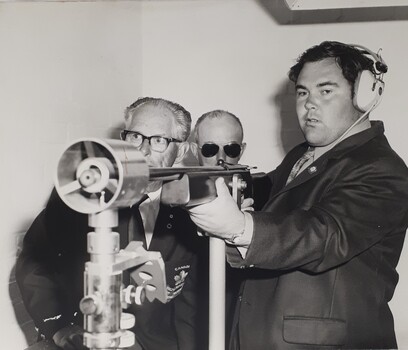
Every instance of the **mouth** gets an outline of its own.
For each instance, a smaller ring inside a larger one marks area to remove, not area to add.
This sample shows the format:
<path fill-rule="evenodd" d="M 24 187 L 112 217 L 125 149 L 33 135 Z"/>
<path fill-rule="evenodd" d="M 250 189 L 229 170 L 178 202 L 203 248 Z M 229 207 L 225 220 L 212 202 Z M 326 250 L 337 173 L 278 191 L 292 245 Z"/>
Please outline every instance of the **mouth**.
<path fill-rule="evenodd" d="M 312 117 L 307 117 L 305 121 L 305 123 L 307 126 L 311 126 L 315 125 L 320 121 L 316 118 Z"/>

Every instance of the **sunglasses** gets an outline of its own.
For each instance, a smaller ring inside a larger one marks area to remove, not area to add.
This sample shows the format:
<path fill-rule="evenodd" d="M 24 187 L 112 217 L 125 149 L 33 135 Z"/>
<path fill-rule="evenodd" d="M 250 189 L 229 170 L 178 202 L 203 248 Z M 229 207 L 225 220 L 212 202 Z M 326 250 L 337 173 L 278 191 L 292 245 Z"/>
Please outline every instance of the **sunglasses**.
<path fill-rule="evenodd" d="M 229 158 L 236 158 L 241 154 L 242 146 L 239 144 L 235 142 L 231 142 L 222 146 L 225 153 Z M 218 152 L 220 148 L 221 147 L 217 144 L 213 143 L 206 143 L 201 146 L 198 147 L 201 149 L 201 153 L 204 157 L 209 158 L 215 156 Z"/>

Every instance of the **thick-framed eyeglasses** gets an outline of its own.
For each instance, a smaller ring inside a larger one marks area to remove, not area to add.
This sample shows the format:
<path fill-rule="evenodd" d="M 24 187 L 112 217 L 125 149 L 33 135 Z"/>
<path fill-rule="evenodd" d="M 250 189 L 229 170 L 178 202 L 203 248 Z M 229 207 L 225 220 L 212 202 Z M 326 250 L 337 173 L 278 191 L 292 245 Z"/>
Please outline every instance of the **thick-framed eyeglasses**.
<path fill-rule="evenodd" d="M 224 145 L 221 145 L 226 155 L 231 158 L 236 158 L 241 154 L 242 146 L 241 144 L 235 142 L 231 142 Z M 209 143 L 205 143 L 201 146 L 199 146 L 201 153 L 204 157 L 209 158 L 215 156 L 218 152 L 221 146 L 215 143 L 207 142 Z"/>
<path fill-rule="evenodd" d="M 182 142 L 182 141 L 174 138 L 170 138 L 156 135 L 150 136 L 146 136 L 140 133 L 134 131 L 126 130 L 122 130 L 120 133 L 120 138 L 124 141 L 131 142 L 135 147 L 140 147 L 147 138 L 150 145 L 151 149 L 156 152 L 164 152 L 168 147 L 171 142 Z"/>

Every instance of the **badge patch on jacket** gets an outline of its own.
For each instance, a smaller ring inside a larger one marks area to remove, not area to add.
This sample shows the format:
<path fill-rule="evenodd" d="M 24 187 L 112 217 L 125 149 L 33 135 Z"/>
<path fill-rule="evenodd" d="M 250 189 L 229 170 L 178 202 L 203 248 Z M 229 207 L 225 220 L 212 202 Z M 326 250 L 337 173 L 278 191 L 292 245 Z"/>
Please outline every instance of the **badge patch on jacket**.
<path fill-rule="evenodd" d="M 170 301 L 180 294 L 184 286 L 188 273 L 189 273 L 190 265 L 183 265 L 181 266 L 177 266 L 172 269 L 166 266 L 167 288 L 167 293 L 168 301 Z"/>

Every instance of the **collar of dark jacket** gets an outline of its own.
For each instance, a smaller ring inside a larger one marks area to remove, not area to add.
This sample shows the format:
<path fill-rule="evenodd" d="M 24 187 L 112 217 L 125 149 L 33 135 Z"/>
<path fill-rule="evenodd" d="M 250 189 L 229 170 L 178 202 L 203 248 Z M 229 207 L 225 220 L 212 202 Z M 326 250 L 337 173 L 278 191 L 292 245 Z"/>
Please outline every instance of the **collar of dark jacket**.
<path fill-rule="evenodd" d="M 347 138 L 342 141 L 332 149 L 327 152 L 327 158 L 339 158 L 345 153 L 362 145 L 366 143 L 372 139 L 380 135 L 384 134 L 384 126 L 382 121 L 371 121 L 371 128 L 362 131 Z"/>
<path fill-rule="evenodd" d="M 382 121 L 371 121 L 371 128 L 362 131 L 358 133 L 346 138 L 331 149 L 321 156 L 321 158 L 339 158 L 345 153 L 362 145 L 366 143 L 372 139 L 384 133 L 384 126 Z M 300 158 L 303 153 L 305 153 L 309 146 L 307 142 L 305 142 L 295 147 L 287 156 L 293 158 L 293 163 Z"/>

